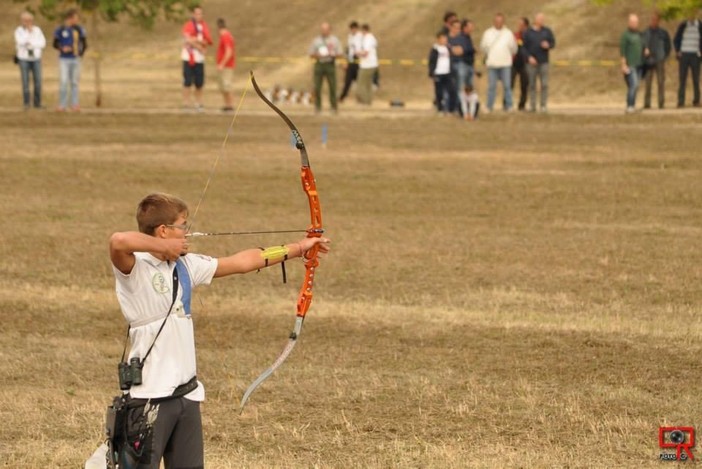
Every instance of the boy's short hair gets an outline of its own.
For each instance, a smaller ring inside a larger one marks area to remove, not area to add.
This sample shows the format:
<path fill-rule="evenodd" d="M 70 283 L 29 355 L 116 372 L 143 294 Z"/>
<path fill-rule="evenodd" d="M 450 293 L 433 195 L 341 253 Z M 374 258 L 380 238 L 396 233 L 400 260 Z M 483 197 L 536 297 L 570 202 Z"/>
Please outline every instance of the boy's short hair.
<path fill-rule="evenodd" d="M 163 193 L 153 193 L 146 196 L 138 205 L 136 215 L 139 231 L 149 235 L 153 235 L 155 229 L 160 226 L 174 223 L 180 215 L 185 214 L 186 217 L 188 213 L 187 204 L 182 200 L 174 196 Z"/>
<path fill-rule="evenodd" d="M 473 92 L 474 89 L 472 85 L 468 84 L 464 86 L 464 92 L 468 94 L 472 92 Z"/>
<path fill-rule="evenodd" d="M 446 37 L 447 37 L 447 33 L 441 30 L 436 33 L 436 38 L 438 39 L 443 36 Z"/>
<path fill-rule="evenodd" d="M 221 29 L 226 28 L 226 22 L 224 18 L 218 18 L 216 23 L 218 28 Z"/>
<path fill-rule="evenodd" d="M 457 16 L 456 12 L 452 11 L 446 11 L 443 17 L 444 23 L 448 21 L 451 17 L 455 17 Z"/>
<path fill-rule="evenodd" d="M 78 15 L 78 9 L 74 8 L 70 8 L 64 12 L 63 17 L 64 20 L 67 20 L 77 15 Z"/>

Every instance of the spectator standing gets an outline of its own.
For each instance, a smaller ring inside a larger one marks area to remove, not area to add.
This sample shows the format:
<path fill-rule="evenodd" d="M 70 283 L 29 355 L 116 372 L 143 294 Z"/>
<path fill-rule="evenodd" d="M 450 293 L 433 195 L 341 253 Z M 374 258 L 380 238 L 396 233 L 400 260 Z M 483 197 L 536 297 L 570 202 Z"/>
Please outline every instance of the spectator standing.
<path fill-rule="evenodd" d="M 461 27 L 461 22 L 457 19 L 451 23 L 448 39 L 448 43 L 451 53 L 451 69 L 457 93 L 457 101 L 463 103 L 460 99 L 462 90 L 464 89 L 468 81 L 469 66 L 466 60 L 465 52 L 469 46 L 468 40 L 463 33 Z M 462 115 L 465 115 L 464 105 L 461 105 L 458 109 Z"/>
<path fill-rule="evenodd" d="M 672 49 L 670 36 L 666 30 L 659 27 L 660 20 L 660 16 L 658 12 L 654 12 L 652 16 L 650 25 L 643 33 L 644 52 L 646 73 L 645 78 L 645 93 L 644 108 L 648 110 L 651 106 L 651 100 L 653 75 L 655 72 L 658 87 L 657 92 L 659 109 L 663 109 L 665 100 L 665 63 Z"/>
<path fill-rule="evenodd" d="M 457 13 L 452 11 L 446 11 L 443 17 L 443 23 L 440 29 L 440 33 L 441 32 L 448 36 L 450 31 L 451 25 L 454 21 L 458 19 Z"/>
<path fill-rule="evenodd" d="M 674 37 L 674 45 L 677 57 L 679 61 L 679 73 L 678 108 L 684 107 L 685 101 L 686 86 L 688 71 L 692 74 L 693 94 L 693 106 L 700 107 L 700 64 L 702 53 L 702 22 L 691 15 L 687 20 L 680 24 Z"/>
<path fill-rule="evenodd" d="M 233 36 L 230 31 L 226 28 L 226 22 L 222 17 L 217 20 L 219 39 L 216 61 L 219 74 L 219 80 L 220 90 L 223 96 L 224 104 L 222 111 L 227 112 L 233 111 L 232 82 L 235 63 L 235 41 Z"/>
<path fill-rule="evenodd" d="M 349 33 L 347 37 L 347 63 L 345 72 L 344 85 L 342 92 L 339 98 L 339 102 L 343 102 L 347 96 L 353 82 L 357 79 L 358 75 L 359 63 L 358 52 L 361 48 L 363 35 L 359 29 L 359 25 L 356 21 L 352 21 L 349 25 Z"/>
<path fill-rule="evenodd" d="M 462 32 L 466 39 L 466 47 L 464 51 L 464 60 L 468 66 L 468 72 L 466 84 L 473 86 L 475 52 L 476 52 L 472 38 L 472 34 L 474 30 L 474 23 L 468 19 L 463 19 L 461 23 Z"/>
<path fill-rule="evenodd" d="M 496 96 L 496 88 L 498 80 L 502 82 L 504 99 L 504 110 L 509 112 L 512 108 L 511 79 L 512 57 L 517 51 L 517 45 L 513 34 L 508 28 L 504 26 L 505 19 L 503 13 L 498 13 L 494 18 L 493 27 L 489 28 L 483 35 L 481 42 L 481 49 L 486 55 L 486 65 L 488 69 L 488 95 L 487 106 L 488 112 L 492 112 Z"/>
<path fill-rule="evenodd" d="M 530 108 L 530 112 L 536 112 L 536 82 L 538 77 L 540 84 L 540 112 L 547 112 L 548 91 L 549 81 L 549 52 L 556 46 L 555 37 L 551 29 L 545 26 L 545 17 L 543 13 L 536 13 L 532 26 L 527 30 L 524 36 L 524 47 L 528 57 L 527 69 L 529 82 Z"/>
<path fill-rule="evenodd" d="M 336 75 L 335 62 L 336 58 L 342 56 L 342 46 L 338 38 L 331 34 L 331 27 L 329 23 L 325 22 L 320 25 L 320 35 L 313 40 L 309 48 L 308 55 L 316 60 L 314 68 L 315 108 L 317 113 L 321 111 L 321 93 L 323 80 L 326 79 L 328 84 L 329 92 L 330 105 L 333 111 L 337 112 L 336 87 Z"/>
<path fill-rule="evenodd" d="M 32 14 L 25 11 L 20 16 L 21 25 L 16 29 L 14 34 L 16 47 L 16 56 L 21 73 L 21 77 L 23 94 L 23 102 L 25 110 L 30 109 L 30 90 L 29 75 L 32 74 L 33 88 L 33 106 L 36 108 L 41 108 L 42 86 L 42 67 L 41 58 L 43 49 L 46 47 L 46 40 L 44 35 L 40 28 L 34 25 L 34 18 Z"/>
<path fill-rule="evenodd" d="M 643 51 L 643 40 L 642 35 L 639 30 L 639 17 L 635 14 L 630 14 L 628 18 L 628 29 L 621 35 L 620 42 L 621 68 L 627 84 L 627 104 L 626 113 L 634 113 L 635 107 L 636 96 L 640 81 L 641 75 Z"/>
<path fill-rule="evenodd" d="M 377 51 L 378 43 L 376 38 L 371 32 L 368 24 L 363 24 L 361 28 L 363 36 L 361 44 L 361 48 L 358 54 L 360 58 L 357 91 L 357 98 L 359 103 L 369 105 L 372 103 L 373 91 L 373 81 L 378 69 L 378 58 Z"/>
<path fill-rule="evenodd" d="M 434 81 L 435 95 L 435 102 L 438 112 L 444 114 L 454 112 L 456 108 L 456 101 L 457 95 L 451 75 L 451 58 L 450 50 L 448 46 L 448 38 L 446 34 L 440 31 L 436 37 L 436 42 L 431 49 L 428 60 L 429 64 L 429 77 Z M 447 99 L 444 100 L 445 95 Z"/>
<path fill-rule="evenodd" d="M 209 28 L 203 18 L 203 11 L 201 7 L 193 7 L 191 19 L 184 24 L 182 31 L 184 42 L 181 53 L 181 57 L 183 64 L 183 99 L 184 107 L 188 108 L 193 106 L 193 96 L 195 109 L 199 111 L 203 111 L 203 104 L 202 100 L 205 77 L 205 70 L 204 66 L 205 58 L 205 54 L 208 46 L 213 44 Z M 192 86 L 194 86 L 195 90 L 193 95 Z"/>
<path fill-rule="evenodd" d="M 81 67 L 81 59 L 87 49 L 87 42 L 84 28 L 79 25 L 79 15 L 77 9 L 69 9 L 63 16 L 63 24 L 55 29 L 53 47 L 59 51 L 59 104 L 57 111 L 62 112 L 66 110 L 68 105 L 68 89 L 70 83 L 71 105 L 71 111 L 80 111 L 79 100 L 79 86 Z"/>
<path fill-rule="evenodd" d="M 511 78 L 511 85 L 513 90 L 518 76 L 520 83 L 520 96 L 518 108 L 521 111 L 525 110 L 529 84 L 529 77 L 527 71 L 527 65 L 528 55 L 525 50 L 524 43 L 524 36 L 528 29 L 529 25 L 529 21 L 527 17 L 523 17 L 518 20 L 517 30 L 515 33 L 515 39 L 518 47 L 517 52 L 513 59 Z"/>

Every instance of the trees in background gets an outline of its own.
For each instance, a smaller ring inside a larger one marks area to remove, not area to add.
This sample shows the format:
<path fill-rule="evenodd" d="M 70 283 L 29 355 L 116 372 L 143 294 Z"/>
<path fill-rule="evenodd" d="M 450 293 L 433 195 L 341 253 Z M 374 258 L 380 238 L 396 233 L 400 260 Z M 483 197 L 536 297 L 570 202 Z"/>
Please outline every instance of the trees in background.
<path fill-rule="evenodd" d="M 199 4 L 199 0 L 13 0 L 17 3 L 24 3 L 28 11 L 37 12 L 48 19 L 57 20 L 63 12 L 70 8 L 79 8 L 85 21 L 90 20 L 89 34 L 91 49 L 91 55 L 95 62 L 95 74 L 96 106 L 100 107 L 102 103 L 101 70 L 100 66 L 102 61 L 100 35 L 100 21 L 117 22 L 123 19 L 128 19 L 143 29 L 150 29 L 160 16 L 167 20 L 178 21 L 182 19 L 192 7 Z"/>
<path fill-rule="evenodd" d="M 697 15 L 702 9 L 702 0 L 645 0 L 649 5 L 660 13 L 662 18 L 670 20 L 685 18 L 692 15 Z M 597 4 L 604 5 L 613 3 L 619 0 L 591 0 Z"/>

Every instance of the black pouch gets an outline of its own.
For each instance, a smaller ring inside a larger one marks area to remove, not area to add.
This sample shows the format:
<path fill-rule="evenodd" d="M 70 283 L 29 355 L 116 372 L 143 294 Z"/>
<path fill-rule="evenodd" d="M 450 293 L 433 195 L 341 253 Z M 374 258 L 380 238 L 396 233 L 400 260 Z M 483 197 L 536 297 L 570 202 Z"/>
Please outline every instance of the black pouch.
<path fill-rule="evenodd" d="M 118 453 L 119 468 L 130 468 L 135 467 L 139 464 L 150 464 L 152 438 L 153 430 L 152 425 L 148 422 L 150 412 L 158 412 L 158 404 L 154 404 L 142 399 L 130 399 L 127 404 L 124 416 L 124 423 L 123 442 Z"/>
<path fill-rule="evenodd" d="M 19 60 L 17 55 L 14 55 L 13 59 L 13 63 L 17 65 L 18 63 L 19 65 Z"/>
<path fill-rule="evenodd" d="M 125 423 L 126 421 L 128 397 L 124 395 L 114 397 L 112 405 L 108 406 L 106 413 L 105 432 L 106 444 L 108 448 L 106 455 L 106 465 L 107 469 L 116 469 L 119 455 L 125 441 Z"/>

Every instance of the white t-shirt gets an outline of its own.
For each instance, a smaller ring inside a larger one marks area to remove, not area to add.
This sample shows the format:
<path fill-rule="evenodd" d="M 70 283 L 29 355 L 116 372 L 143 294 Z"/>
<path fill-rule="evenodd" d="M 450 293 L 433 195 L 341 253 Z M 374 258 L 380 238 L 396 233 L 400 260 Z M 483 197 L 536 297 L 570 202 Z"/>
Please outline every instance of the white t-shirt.
<path fill-rule="evenodd" d="M 367 51 L 368 53 L 365 57 L 361 57 L 360 60 L 359 67 L 362 69 L 378 68 L 378 62 L 377 49 L 378 43 L 375 37 L 372 33 L 368 32 L 369 33 L 364 34 L 361 43 L 361 51 Z"/>
<path fill-rule="evenodd" d="M 123 314 L 131 326 L 130 334 L 131 346 L 129 358 L 138 357 L 143 360 L 157 333 L 172 303 L 174 262 L 162 261 L 147 253 L 135 253 L 136 263 L 128 276 L 113 267 L 116 283 L 116 293 Z M 179 285 L 177 297 L 170 314 L 142 369 L 142 385 L 132 386 L 130 393 L 134 398 L 156 398 L 170 396 L 177 386 L 187 383 L 196 373 L 196 360 L 193 325 L 190 316 L 186 314 L 182 301 L 183 288 Z M 195 254 L 188 254 L 181 258 L 189 273 L 192 287 L 210 283 L 217 267 L 217 259 Z M 195 401 L 203 401 L 205 396 L 203 384 L 199 383 L 198 387 L 184 397 Z M 181 284 L 187 279 L 179 278 Z"/>
<path fill-rule="evenodd" d="M 514 34 L 506 27 L 504 26 L 500 29 L 492 27 L 485 31 L 481 41 L 481 48 L 487 56 L 486 61 L 486 66 L 490 68 L 503 68 L 512 66 L 513 56 L 517 53 L 518 47 Z"/>
<path fill-rule="evenodd" d="M 435 44 L 434 47 L 438 54 L 436 65 L 434 71 L 434 75 L 446 75 L 451 73 L 450 60 L 450 52 L 448 47 L 444 45 Z"/>
<path fill-rule="evenodd" d="M 34 26 L 29 30 L 22 26 L 19 26 L 15 31 L 15 39 L 17 55 L 19 60 L 36 61 L 41 59 L 42 51 L 46 46 L 46 40 L 41 30 L 38 26 Z"/>
<path fill-rule="evenodd" d="M 478 92 L 473 91 L 467 94 L 463 89 L 460 94 L 461 98 L 461 103 L 464 116 L 468 115 L 475 118 L 478 110 L 479 100 Z"/>

